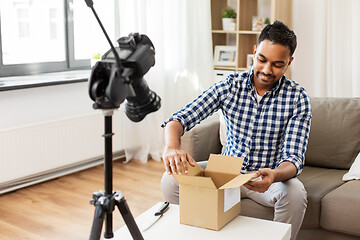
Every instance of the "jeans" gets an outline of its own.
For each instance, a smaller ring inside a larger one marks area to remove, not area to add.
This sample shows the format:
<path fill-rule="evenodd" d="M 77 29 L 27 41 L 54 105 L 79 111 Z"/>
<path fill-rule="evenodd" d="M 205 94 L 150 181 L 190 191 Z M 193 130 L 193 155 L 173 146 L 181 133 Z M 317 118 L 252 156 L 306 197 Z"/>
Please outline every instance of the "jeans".
<path fill-rule="evenodd" d="M 282 222 L 291 224 L 291 239 L 295 240 L 301 226 L 305 213 L 307 205 L 307 193 L 302 183 L 297 178 L 293 178 L 286 181 L 273 183 L 266 192 L 262 193 L 256 192 L 248 189 L 244 186 L 241 186 L 241 198 L 249 198 L 262 205 L 265 206 L 274 208 L 274 221 Z M 161 181 L 161 190 L 165 201 L 167 201 L 173 204 L 179 204 L 179 185 L 173 176 L 165 172 Z"/>

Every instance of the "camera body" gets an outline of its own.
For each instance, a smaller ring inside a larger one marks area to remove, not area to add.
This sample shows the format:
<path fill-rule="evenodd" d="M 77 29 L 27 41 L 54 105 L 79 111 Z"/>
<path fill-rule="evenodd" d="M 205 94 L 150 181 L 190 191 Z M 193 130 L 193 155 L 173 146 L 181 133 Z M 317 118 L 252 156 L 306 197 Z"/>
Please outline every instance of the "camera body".
<path fill-rule="evenodd" d="M 148 113 L 153 112 L 159 109 L 161 104 L 161 99 L 155 92 L 151 91 L 143 77 L 155 63 L 155 49 L 150 39 L 145 35 L 141 35 L 138 33 L 131 33 L 129 36 L 118 39 L 119 47 L 114 48 L 121 62 L 117 61 L 117 57 L 114 53 L 112 49 L 108 50 L 103 56 L 101 60 L 94 65 L 89 80 L 89 93 L 90 97 L 94 102 L 93 109 L 114 109 L 119 108 L 120 104 L 126 99 L 125 111 L 127 116 L 134 122 L 140 122 Z"/>

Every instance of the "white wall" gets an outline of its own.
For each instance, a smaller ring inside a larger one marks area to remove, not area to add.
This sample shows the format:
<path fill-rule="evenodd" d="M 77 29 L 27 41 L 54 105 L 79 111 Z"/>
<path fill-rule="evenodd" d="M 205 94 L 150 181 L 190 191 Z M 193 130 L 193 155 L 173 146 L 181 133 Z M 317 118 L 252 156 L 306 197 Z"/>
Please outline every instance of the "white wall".
<path fill-rule="evenodd" d="M 81 82 L 83 83 L 78 83 L 50 86 L 13 90 L 0 92 L 0 110 L 1 114 L 0 123 L 0 132 L 3 131 L 36 125 L 40 125 L 43 123 L 53 122 L 90 115 L 98 115 L 102 116 L 102 112 L 99 110 L 94 110 L 92 106 L 93 102 L 88 95 L 88 82 Z M 123 109 L 121 108 L 118 110 L 114 111 L 113 128 L 114 131 L 118 131 L 119 127 L 119 118 L 124 116 Z M 103 126 L 98 126 L 102 129 L 103 129 Z"/>
<path fill-rule="evenodd" d="M 7 182 L 74 165 L 103 156 L 104 152 L 104 140 L 101 136 L 104 132 L 104 118 L 101 111 L 97 111 L 92 108 L 93 103 L 87 92 L 87 82 L 79 83 L 6 91 L 0 92 L 0 110 L 1 114 L 0 127 L 0 188 Z M 113 151 L 117 152 L 123 149 L 120 131 L 121 123 L 119 118 L 125 115 L 122 110 L 115 111 L 113 122 L 113 131 L 115 135 L 113 139 Z"/>
<path fill-rule="evenodd" d="M 94 113 L 91 100 L 87 94 L 87 83 L 80 83 L 41 87 L 24 89 L 7 91 L 0 92 L 0 105 L 1 119 L 0 130 L 4 130 L 51 121 Z"/>
<path fill-rule="evenodd" d="M 76 118 L 80 118 L 84 116 L 92 115 L 95 117 L 101 116 L 103 119 L 103 113 L 99 110 L 94 110 L 92 107 L 93 102 L 88 95 L 88 82 L 78 83 L 51 86 L 14 90 L 0 92 L 0 111 L 1 115 L 0 122 L 0 132 L 18 129 L 21 128 L 40 125 L 45 123 L 54 122 Z M 118 110 L 114 111 L 113 120 L 113 130 L 115 134 L 114 141 L 114 149 L 117 150 L 121 149 L 120 142 L 120 123 L 121 119 L 126 118 L 122 108 Z M 103 131 L 103 123 L 99 128 Z M 98 129 L 94 130 L 94 132 L 98 132 Z M 1 152 L 0 157 L 1 160 Z"/>

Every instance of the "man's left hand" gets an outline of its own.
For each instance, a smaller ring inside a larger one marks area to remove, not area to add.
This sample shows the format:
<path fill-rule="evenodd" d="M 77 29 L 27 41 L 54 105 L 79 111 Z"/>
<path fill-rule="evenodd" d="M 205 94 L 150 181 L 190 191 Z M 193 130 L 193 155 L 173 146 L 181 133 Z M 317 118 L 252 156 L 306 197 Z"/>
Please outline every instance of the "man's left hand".
<path fill-rule="evenodd" d="M 253 179 L 259 178 L 259 180 L 250 181 L 243 185 L 246 187 L 251 190 L 263 193 L 266 191 L 267 191 L 271 184 L 275 182 L 275 174 L 274 170 L 267 168 L 259 170 L 255 173 L 254 174 Z"/>

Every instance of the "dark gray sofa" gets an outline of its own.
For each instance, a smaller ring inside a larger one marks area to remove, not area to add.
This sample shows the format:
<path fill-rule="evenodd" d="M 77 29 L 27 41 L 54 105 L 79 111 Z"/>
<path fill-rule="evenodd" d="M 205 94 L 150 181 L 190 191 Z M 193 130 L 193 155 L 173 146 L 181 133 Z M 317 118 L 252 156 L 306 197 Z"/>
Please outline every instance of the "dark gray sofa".
<path fill-rule="evenodd" d="M 298 238 L 302 240 L 323 240 L 341 239 L 348 240 L 360 239 L 360 180 L 354 180 L 345 182 L 341 179 L 349 169 L 360 150 L 360 98 L 311 98 L 313 114 L 308 147 L 306 154 L 304 170 L 298 178 L 303 182 L 308 194 L 308 206 Z M 207 160 L 210 153 L 221 153 L 222 146 L 220 142 L 219 131 L 220 124 L 218 115 L 214 114 L 190 131 L 184 134 L 181 140 L 181 147 L 190 153 L 196 161 Z M 249 199 L 242 199 L 242 215 L 271 220 L 273 219 L 273 208 L 263 206 Z"/>

